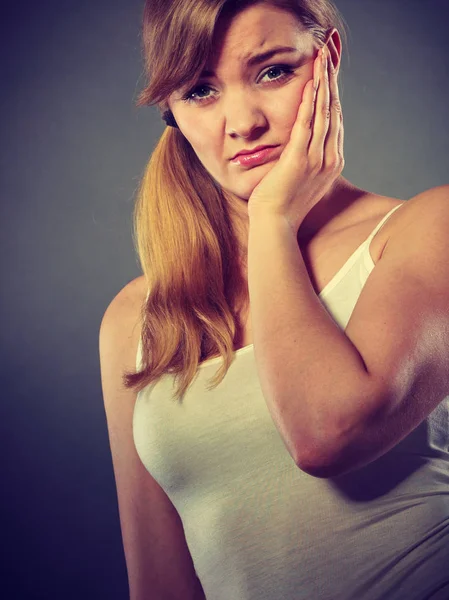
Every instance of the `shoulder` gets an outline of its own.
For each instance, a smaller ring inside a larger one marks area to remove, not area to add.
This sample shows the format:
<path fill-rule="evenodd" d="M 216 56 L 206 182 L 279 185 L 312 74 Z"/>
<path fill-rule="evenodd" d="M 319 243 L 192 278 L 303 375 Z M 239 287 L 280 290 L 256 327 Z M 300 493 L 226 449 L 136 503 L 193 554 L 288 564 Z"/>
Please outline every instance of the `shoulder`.
<path fill-rule="evenodd" d="M 146 290 L 146 281 L 144 276 L 142 275 L 130 281 L 117 293 L 108 306 L 105 312 L 105 316 L 110 314 L 112 312 L 119 310 L 119 311 L 133 306 L 145 298 Z"/>
<path fill-rule="evenodd" d="M 421 277 L 438 280 L 446 276 L 442 268 L 441 258 L 448 255 L 449 249 L 449 237 L 447 233 L 449 229 L 449 184 L 429 189 L 407 200 L 404 207 L 398 210 L 394 215 L 396 217 L 385 250 L 390 259 L 397 260 L 399 265 L 402 261 L 406 261 L 408 268 Z"/>
<path fill-rule="evenodd" d="M 406 200 L 384 196 L 372 193 L 366 193 L 359 203 L 359 210 L 355 213 L 357 221 L 363 222 L 367 220 L 378 220 L 385 216 L 396 207 L 401 206 L 402 208 L 394 212 L 388 220 L 386 226 L 390 227 L 392 223 L 407 223 L 419 216 L 429 219 L 435 218 L 436 215 L 440 215 L 440 211 L 449 211 L 449 184 L 435 187 L 424 191 Z"/>
<path fill-rule="evenodd" d="M 415 196 L 408 201 L 415 215 L 421 214 L 420 215 L 431 219 L 443 216 L 449 212 L 449 184 L 428 189 Z"/>
<path fill-rule="evenodd" d="M 449 218 L 449 185 L 442 185 L 424 191 L 403 202 L 404 206 L 399 210 L 395 212 L 391 219 L 394 226 L 392 229 L 392 236 L 400 237 L 407 235 L 418 235 L 422 233 L 428 232 L 430 227 L 436 233 L 444 228 L 447 233 L 448 220 Z"/>
<path fill-rule="evenodd" d="M 100 329 L 109 326 L 114 323 L 117 317 L 128 318 L 133 318 L 137 315 L 135 313 L 140 311 L 146 296 L 146 281 L 144 276 L 139 276 L 128 283 L 120 290 L 108 305 L 103 316 Z"/>
<path fill-rule="evenodd" d="M 99 334 L 100 354 L 100 360 L 116 364 L 121 363 L 124 370 L 135 370 L 135 358 L 140 337 L 142 325 L 141 321 L 142 311 L 147 291 L 146 280 L 144 276 L 140 276 L 127 283 L 116 295 L 108 305 L 102 318 Z"/>
<path fill-rule="evenodd" d="M 376 237 L 380 248 L 379 257 L 395 239 L 403 241 L 406 236 L 416 236 L 421 237 L 420 233 L 436 227 L 436 231 L 445 227 L 447 232 L 449 213 L 449 185 L 443 185 L 426 190 L 406 200 L 400 200 L 395 198 L 382 196 L 373 196 L 374 200 L 370 199 L 362 208 L 361 222 L 367 220 L 371 228 L 377 224 L 395 208 L 400 207 L 391 214 Z"/>

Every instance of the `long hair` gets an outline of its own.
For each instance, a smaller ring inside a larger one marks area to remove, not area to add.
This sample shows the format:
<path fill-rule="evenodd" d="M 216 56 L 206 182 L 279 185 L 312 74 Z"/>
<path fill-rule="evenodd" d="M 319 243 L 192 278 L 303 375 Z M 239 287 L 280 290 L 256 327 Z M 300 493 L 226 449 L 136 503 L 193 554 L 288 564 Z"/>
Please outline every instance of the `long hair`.
<path fill-rule="evenodd" d="M 209 389 L 216 387 L 224 378 L 233 360 L 239 310 L 248 307 L 248 290 L 240 269 L 243 250 L 239 246 L 234 209 L 231 200 L 208 173 L 179 129 L 167 127 L 157 144 L 146 168 L 137 196 L 134 213 L 134 242 L 148 288 L 148 295 L 141 308 L 142 330 L 142 370 L 124 374 L 124 386 L 140 391 L 167 373 L 173 374 L 178 385 L 175 394 L 180 401 L 197 373 L 199 363 L 213 356 L 222 355 L 222 365 L 210 381 Z M 218 19 L 224 16 L 231 17 L 251 5 L 263 3 L 278 7 L 295 15 L 322 46 L 325 42 L 329 31 L 335 27 L 346 41 L 344 20 L 330 0 L 205 0 L 146 0 L 143 19 L 143 44 L 148 84 L 138 96 L 137 106 L 157 104 L 162 113 L 167 109 L 167 97 L 180 88 L 191 88 L 199 78 L 213 49 L 213 38 Z"/>

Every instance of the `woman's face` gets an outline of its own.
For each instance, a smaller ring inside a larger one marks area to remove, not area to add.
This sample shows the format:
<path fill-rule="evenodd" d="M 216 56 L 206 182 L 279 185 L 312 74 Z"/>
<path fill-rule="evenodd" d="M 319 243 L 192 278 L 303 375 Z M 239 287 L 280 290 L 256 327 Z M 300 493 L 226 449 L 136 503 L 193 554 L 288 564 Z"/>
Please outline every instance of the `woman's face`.
<path fill-rule="evenodd" d="M 181 132 L 187 139 L 204 167 L 221 187 L 241 199 L 248 200 L 253 190 L 274 165 L 289 139 L 307 81 L 313 77 L 313 62 L 318 52 L 318 47 L 313 37 L 292 14 L 269 5 L 254 5 L 243 11 L 228 22 L 220 23 L 215 34 L 216 50 L 211 61 L 205 68 L 210 72 L 201 77 L 193 89 L 175 91 L 168 102 Z M 232 162 L 232 158 L 241 151 L 263 145 L 276 146 L 264 163 L 255 165 L 243 165 Z M 268 52 L 277 47 L 287 47 L 292 49 L 274 53 L 260 61 L 248 62 L 249 58 Z M 187 95 L 191 101 L 182 98 Z"/>

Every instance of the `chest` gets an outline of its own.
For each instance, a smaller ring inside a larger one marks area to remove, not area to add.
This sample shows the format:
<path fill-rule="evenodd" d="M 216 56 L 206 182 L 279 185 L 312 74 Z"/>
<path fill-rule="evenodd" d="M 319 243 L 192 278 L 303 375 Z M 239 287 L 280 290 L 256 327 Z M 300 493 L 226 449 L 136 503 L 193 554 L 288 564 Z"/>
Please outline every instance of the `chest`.
<path fill-rule="evenodd" d="M 369 236 L 379 222 L 379 218 L 374 218 L 348 228 L 343 231 L 314 239 L 310 244 L 298 248 L 302 255 L 312 284 L 317 295 L 323 290 L 326 285 L 330 282 L 356 250 Z M 369 253 L 375 265 L 381 257 L 390 233 L 389 229 L 385 226 L 372 239 L 369 246 Z"/>
<path fill-rule="evenodd" d="M 317 296 L 340 270 L 355 251 L 370 235 L 383 216 L 376 216 L 349 227 L 341 231 L 316 237 L 308 243 L 298 245 L 298 250 L 302 255 L 312 284 Z M 235 343 L 235 350 L 252 344 L 252 337 L 250 311 L 249 307 L 239 314 L 239 321 Z M 387 222 L 372 239 L 368 250 L 375 265 L 380 259 L 391 232 Z"/>

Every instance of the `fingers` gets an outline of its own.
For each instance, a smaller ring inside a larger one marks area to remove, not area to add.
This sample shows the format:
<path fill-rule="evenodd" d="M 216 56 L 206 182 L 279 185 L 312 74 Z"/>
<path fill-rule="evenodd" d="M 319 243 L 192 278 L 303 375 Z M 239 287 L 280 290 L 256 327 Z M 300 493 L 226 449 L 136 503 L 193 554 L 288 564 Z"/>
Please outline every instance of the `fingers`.
<path fill-rule="evenodd" d="M 297 119 L 292 129 L 291 138 L 293 142 L 293 146 L 291 150 L 292 154 L 298 156 L 303 156 L 307 154 L 310 140 L 313 133 L 314 119 L 314 111 L 316 94 L 316 90 L 314 87 L 314 80 L 310 79 L 307 83 L 303 91 L 303 96 L 301 104 L 299 108 Z"/>
<path fill-rule="evenodd" d="M 339 95 L 337 78 L 337 74 L 329 54 L 329 78 L 330 100 L 330 121 L 324 148 L 324 163 L 331 168 L 338 168 L 343 165 L 344 161 L 343 154 L 343 137 L 342 110 Z"/>
<path fill-rule="evenodd" d="M 308 150 L 309 158 L 311 165 L 321 169 L 324 159 L 325 142 L 331 120 L 328 59 L 328 53 L 325 45 L 319 53 L 314 65 L 314 74 L 315 78 L 319 78 L 319 86 L 317 96 L 315 102 L 315 118 L 312 136 Z"/>
<path fill-rule="evenodd" d="M 342 112 L 338 89 L 337 76 L 328 47 L 324 46 L 314 61 L 314 79 L 309 81 L 306 85 L 303 92 L 303 98 L 292 133 L 293 145 L 290 152 L 303 156 L 307 154 L 309 167 L 316 172 L 325 169 L 341 171 L 344 165 L 343 148 L 343 133 Z M 318 90 L 314 86 L 314 81 L 318 82 Z M 329 44 L 334 43 L 329 39 Z"/>

